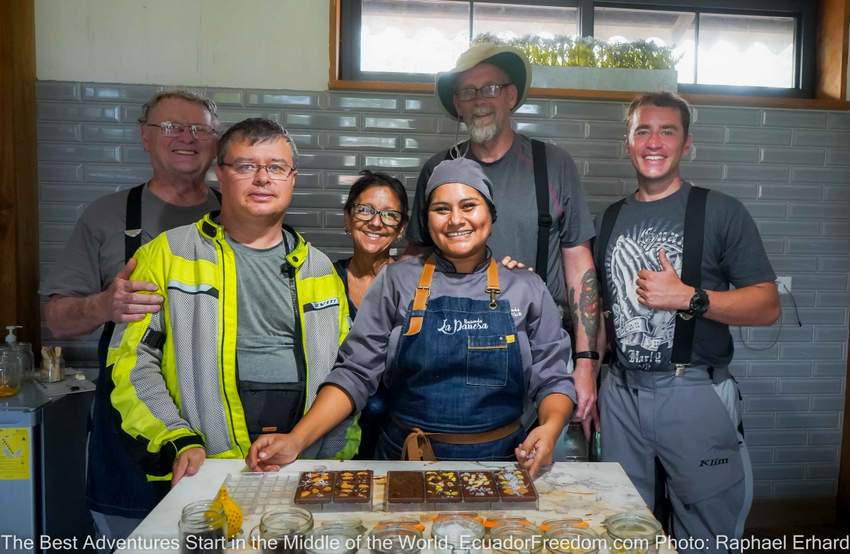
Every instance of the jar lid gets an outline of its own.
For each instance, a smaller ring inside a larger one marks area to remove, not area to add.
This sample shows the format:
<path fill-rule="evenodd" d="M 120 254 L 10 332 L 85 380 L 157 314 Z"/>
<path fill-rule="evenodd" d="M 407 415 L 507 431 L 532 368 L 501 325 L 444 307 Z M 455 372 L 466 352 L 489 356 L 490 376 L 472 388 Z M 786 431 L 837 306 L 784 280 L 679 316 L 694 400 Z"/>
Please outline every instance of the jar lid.
<path fill-rule="evenodd" d="M 609 516 L 603 523 L 609 534 L 617 538 L 625 539 L 644 538 L 653 540 L 661 532 L 662 527 L 653 517 L 636 513 L 627 512 Z"/>
<path fill-rule="evenodd" d="M 511 525 L 510 524 L 491 530 L 491 550 L 501 552 L 515 554 L 536 554 L 543 548 L 543 537 L 540 532 L 533 527 L 529 526 Z"/>

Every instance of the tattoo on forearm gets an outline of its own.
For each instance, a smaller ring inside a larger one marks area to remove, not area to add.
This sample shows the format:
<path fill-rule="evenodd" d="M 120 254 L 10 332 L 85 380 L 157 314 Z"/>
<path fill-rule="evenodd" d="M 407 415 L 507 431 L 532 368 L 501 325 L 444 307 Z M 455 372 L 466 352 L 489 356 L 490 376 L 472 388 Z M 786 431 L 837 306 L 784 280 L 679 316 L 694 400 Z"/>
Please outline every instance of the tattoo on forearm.
<path fill-rule="evenodd" d="M 599 291 L 595 272 L 593 268 L 586 271 L 581 280 L 581 285 L 578 309 L 581 323 L 587 335 L 588 345 L 589 350 L 595 351 L 597 347 L 597 336 L 599 321 Z"/>

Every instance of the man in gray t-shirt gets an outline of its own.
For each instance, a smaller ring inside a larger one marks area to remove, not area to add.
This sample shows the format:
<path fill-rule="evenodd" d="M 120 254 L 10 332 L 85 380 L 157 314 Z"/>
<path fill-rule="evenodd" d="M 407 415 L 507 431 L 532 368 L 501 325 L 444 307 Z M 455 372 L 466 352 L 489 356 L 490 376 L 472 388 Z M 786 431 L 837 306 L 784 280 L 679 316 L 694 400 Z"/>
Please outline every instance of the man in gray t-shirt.
<path fill-rule="evenodd" d="M 214 102 L 186 91 L 166 91 L 156 95 L 146 103 L 139 121 L 142 145 L 149 154 L 153 176 L 146 184 L 99 198 L 86 208 L 52 269 L 45 274 L 40 293 L 49 298 L 44 311 L 46 325 L 55 338 L 84 336 L 104 325 L 98 356 L 100 368 L 89 441 L 87 499 L 98 533 L 112 539 L 125 538 L 168 490 L 162 483 L 149 483 L 129 455 L 115 424 L 109 401 L 111 378 L 105 363 L 106 348 L 114 323 L 138 320 L 160 309 L 162 298 L 151 283 L 129 279 L 136 262 L 130 258 L 138 247 L 166 230 L 192 222 L 220 205 L 214 191 L 206 186 L 204 178 L 215 153 L 218 121 Z"/>
<path fill-rule="evenodd" d="M 471 139 L 431 158 L 420 171 L 412 212 L 418 214 L 427 200 L 424 196 L 425 185 L 434 167 L 448 157 L 466 156 L 478 162 L 492 183 L 495 204 L 500 206 L 488 245 L 497 257 L 510 257 L 532 268 L 537 261 L 538 215 L 532 140 L 512 130 L 510 114 L 523 104 L 531 81 L 531 69 L 526 58 L 518 49 L 481 42 L 460 56 L 454 69 L 438 75 L 436 91 L 440 103 L 451 117 L 466 124 Z M 578 398 L 576 415 L 584 420 L 585 430 L 589 435 L 596 398 L 595 374 L 598 367 L 597 335 L 598 325 L 598 290 L 589 241 L 595 236 L 592 219 L 581 189 L 576 165 L 567 152 L 547 142 L 545 146 L 546 169 L 545 200 L 552 223 L 548 233 L 546 268 L 537 268 L 558 305 L 569 315 L 574 331 L 575 368 L 573 375 Z M 415 216 L 409 223 L 407 237 L 412 245 L 408 252 L 417 252 L 432 245 L 422 222 Z"/>
<path fill-rule="evenodd" d="M 740 538 L 752 499 L 752 474 L 740 413 L 740 394 L 728 368 L 733 352 L 728 325 L 771 325 L 779 318 L 779 304 L 774 275 L 753 219 L 739 201 L 724 194 L 694 187 L 679 176 L 679 162 L 691 147 L 689 105 L 671 93 L 648 93 L 635 98 L 629 109 L 626 149 L 637 173 L 638 191 L 609 208 L 601 220 L 595 252 L 603 290 L 606 317 L 610 317 L 615 359 L 599 393 L 603 460 L 620 463 L 644 499 L 673 536 L 692 548 L 679 548 L 680 552 L 718 552 L 717 536 Z M 692 246 L 703 238 L 701 259 Z"/>

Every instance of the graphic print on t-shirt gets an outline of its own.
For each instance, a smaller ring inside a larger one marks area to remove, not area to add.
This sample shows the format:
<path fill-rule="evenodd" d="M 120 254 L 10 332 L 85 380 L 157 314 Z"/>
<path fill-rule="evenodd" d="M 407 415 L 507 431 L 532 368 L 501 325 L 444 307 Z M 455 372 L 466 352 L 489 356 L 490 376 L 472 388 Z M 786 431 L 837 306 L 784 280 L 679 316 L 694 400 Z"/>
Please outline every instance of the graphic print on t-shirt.
<path fill-rule="evenodd" d="M 609 243 L 606 259 L 608 287 L 611 298 L 611 306 L 618 348 L 618 357 L 621 364 L 630 369 L 651 370 L 669 363 L 675 324 L 675 312 L 650 309 L 638 301 L 636 281 L 641 270 L 661 271 L 660 250 L 664 250 L 677 273 L 681 275 L 683 233 L 681 225 L 673 224 L 668 220 L 650 219 L 614 235 Z"/>

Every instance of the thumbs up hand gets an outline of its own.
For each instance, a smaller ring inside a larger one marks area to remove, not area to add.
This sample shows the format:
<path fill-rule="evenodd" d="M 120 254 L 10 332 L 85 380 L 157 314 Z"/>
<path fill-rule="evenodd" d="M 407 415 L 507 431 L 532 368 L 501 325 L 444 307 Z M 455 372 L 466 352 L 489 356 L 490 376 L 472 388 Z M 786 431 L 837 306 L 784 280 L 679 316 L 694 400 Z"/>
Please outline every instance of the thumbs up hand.
<path fill-rule="evenodd" d="M 655 310 L 665 310 L 670 311 L 685 310 L 689 308 L 691 298 L 695 292 L 694 288 L 683 283 L 663 248 L 659 250 L 660 271 L 645 268 L 638 272 L 638 277 L 636 281 L 638 301 L 643 305 Z"/>

